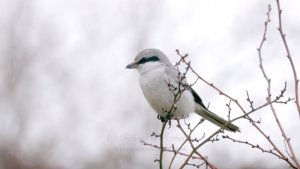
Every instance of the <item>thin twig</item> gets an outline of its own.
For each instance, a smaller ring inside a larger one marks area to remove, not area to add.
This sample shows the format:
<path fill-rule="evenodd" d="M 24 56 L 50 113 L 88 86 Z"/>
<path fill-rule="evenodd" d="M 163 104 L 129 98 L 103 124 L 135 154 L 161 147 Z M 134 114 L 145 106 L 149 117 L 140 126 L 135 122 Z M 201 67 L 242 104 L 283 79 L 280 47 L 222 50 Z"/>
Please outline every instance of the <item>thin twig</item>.
<path fill-rule="evenodd" d="M 240 110 L 245 114 L 239 117 L 238 118 L 238 119 L 243 118 L 251 119 L 248 115 L 260 109 L 269 105 L 269 103 L 266 103 L 248 112 L 243 108 L 237 99 L 235 99 L 227 94 L 217 87 L 212 83 L 209 82 L 202 77 L 194 70 L 192 66 L 191 65 L 190 69 L 199 79 L 219 92 L 219 94 L 224 96 L 228 98 L 234 102 L 240 109 Z M 250 120 L 251 124 L 259 131 L 259 133 L 263 135 L 266 140 L 274 147 L 272 148 L 278 152 L 283 157 L 284 157 L 283 153 L 280 150 L 274 143 L 266 133 L 253 121 L 255 120 Z M 280 95 L 275 98 L 272 102 L 273 103 L 277 101 L 279 101 L 279 99 L 283 97 L 283 96 L 282 92 Z M 182 57 L 184 56 L 179 53 L 179 50 L 176 50 L 177 54 L 181 57 Z M 212 136 L 211 138 L 216 134 L 220 131 L 216 131 Z M 185 60 L 185 58 L 183 58 L 182 61 L 182 62 L 187 63 Z M 288 160 L 287 162 L 291 165 L 292 165 Z M 199 147 L 202 146 L 201 144 Z M 231 122 L 233 121 L 232 119 Z M 194 153 L 193 151 L 192 153 Z M 188 162 L 188 159 L 187 160 Z"/>
<path fill-rule="evenodd" d="M 214 85 L 215 84 L 210 83 L 203 78 L 191 67 L 190 66 L 190 70 L 201 80 L 219 92 L 219 94 L 223 95 L 231 100 L 241 109 L 244 114 L 243 116 L 240 116 L 228 122 L 227 124 L 241 118 L 244 118 L 251 119 L 248 115 L 261 108 L 267 106 L 271 104 L 269 103 L 273 103 L 277 101 L 282 97 L 285 90 L 271 102 L 268 102 L 263 105 L 253 109 L 253 110 L 247 113 L 243 107 L 240 104 L 237 99 L 235 99 L 230 96 L 222 91 Z M 282 157 L 282 159 L 286 159 L 284 155 L 274 143 L 267 134 L 262 131 L 253 121 L 254 120 L 250 120 L 251 124 L 264 136 L 273 147 L 273 149 L 277 151 Z M 196 147 L 195 150 L 192 151 L 190 155 L 185 161 L 181 167 L 182 168 L 186 165 L 193 153 L 206 142 L 208 141 L 221 131 L 224 127 L 225 126 L 223 126 L 209 137 L 203 142 Z M 266 22 L 265 23 L 265 31 L 266 33 L 267 27 L 267 25 L 270 21 L 270 16 L 271 6 L 269 5 L 267 14 L 268 18 Z M 181 58 L 182 62 L 187 63 L 185 59 L 187 55 L 186 54 L 184 58 L 179 52 L 179 50 L 176 50 L 177 54 L 182 57 Z M 264 34 L 261 46 L 266 39 L 265 34 L 264 32 Z M 286 160 L 292 167 L 293 165 L 293 164 L 289 162 L 291 161 Z"/>
<path fill-rule="evenodd" d="M 246 99 L 249 103 L 250 104 L 250 108 L 253 110 L 254 108 L 253 103 L 254 103 L 250 98 L 248 91 L 246 91 L 247 97 L 247 99 Z"/>
<path fill-rule="evenodd" d="M 198 168 L 199 168 L 203 165 L 207 163 L 204 162 L 200 164 L 199 165 L 190 163 L 187 163 L 187 165 L 192 166 Z"/>
<path fill-rule="evenodd" d="M 177 126 L 185 136 L 188 141 L 189 141 L 190 145 L 194 151 L 195 147 L 192 142 L 191 137 L 192 131 L 191 133 L 187 134 L 182 127 L 178 119 L 177 121 L 178 126 L 177 124 Z M 196 154 L 200 156 L 209 167 L 213 169 L 218 169 L 204 157 L 199 153 L 200 152 L 195 151 Z M 196 129 L 197 125 L 193 128 L 192 132 L 193 130 L 194 131 Z M 204 121 L 200 121 L 198 124 L 202 123 Z M 200 138 L 199 140 L 201 140 Z"/>
<path fill-rule="evenodd" d="M 163 154 L 164 150 L 163 141 L 164 132 L 167 122 L 168 121 L 164 121 L 162 124 L 162 127 L 160 135 L 160 154 L 159 163 L 160 169 L 163 169 Z"/>
<path fill-rule="evenodd" d="M 276 156 L 281 159 L 285 160 L 289 160 L 286 158 L 284 158 L 280 155 L 270 149 L 271 150 L 267 150 L 263 148 L 257 144 L 256 145 L 251 143 L 247 141 L 243 141 L 235 139 L 227 135 L 223 135 L 225 136 L 222 136 L 222 138 L 231 140 L 231 141 L 240 143 L 245 144 L 251 146 L 251 148 L 255 148 L 261 150 L 263 152 L 265 152 Z"/>
<path fill-rule="evenodd" d="M 231 112 L 232 110 L 231 105 L 231 101 L 230 99 L 228 104 L 226 104 L 226 106 L 228 109 L 228 121 L 230 121 Z"/>
<path fill-rule="evenodd" d="M 183 61 L 179 60 L 181 61 L 177 62 L 175 66 L 177 67 L 178 71 L 178 76 L 177 74 L 178 81 L 177 86 L 173 86 L 175 85 L 171 83 L 170 79 L 164 79 L 170 91 L 173 93 L 174 97 L 173 102 L 171 106 L 170 110 L 165 110 L 166 114 L 166 117 L 162 116 L 160 118 L 163 124 L 162 123 L 162 127 L 160 135 L 160 154 L 159 163 L 160 169 L 163 169 L 163 154 L 164 150 L 163 143 L 163 137 L 165 129 L 167 123 L 168 121 L 171 127 L 171 119 L 173 118 L 173 114 L 176 110 L 177 108 L 176 104 L 179 100 L 180 99 L 183 92 L 190 89 L 192 85 L 188 85 L 185 83 L 186 75 L 190 68 L 190 63 L 188 63 L 184 73 L 181 74 L 178 68 L 178 65 Z"/>
<path fill-rule="evenodd" d="M 189 135 L 187 136 L 186 137 L 186 138 L 183 142 L 179 147 L 177 150 L 177 152 L 179 152 L 185 144 L 190 138 L 190 137 L 194 131 L 198 126 L 204 122 L 205 121 L 201 119 L 191 130 L 189 125 L 187 125 L 190 131 Z M 174 153 L 173 157 L 172 158 L 168 168 L 170 169 L 173 163 L 175 158 L 176 158 L 177 154 L 178 153 Z M 206 158 L 205 158 L 200 154 L 198 154 L 199 156 L 202 160 L 206 160 Z"/>
<path fill-rule="evenodd" d="M 297 159 L 290 141 L 290 138 L 288 138 L 284 129 L 278 117 L 275 109 L 272 103 L 271 102 L 271 80 L 268 76 L 263 66 L 263 61 L 262 57 L 261 52 L 262 47 L 266 39 L 267 26 L 270 21 L 270 15 L 271 7 L 269 4 L 269 12 L 267 13 L 268 19 L 266 23 L 265 21 L 265 28 L 263 36 L 263 40 L 262 40 L 258 49 L 259 62 L 259 66 L 264 77 L 267 82 L 267 93 L 268 95 L 267 100 L 269 104 L 270 102 L 270 107 L 276 122 L 279 128 L 282 135 L 288 146 L 289 150 L 291 153 L 291 158 L 298 168 L 300 168 L 300 165 Z M 285 38 L 285 36 L 283 33 L 282 29 L 281 16 L 282 10 L 280 9 L 280 5 L 279 0 L 277 0 L 277 6 L 279 18 L 279 27 L 278 29 L 284 42 L 284 44 L 286 48 L 288 54 L 289 56 L 290 55 L 289 51 Z M 285 92 L 286 88 L 286 81 L 285 83 L 285 87 L 282 93 Z M 288 58 L 291 59 L 291 58 L 292 57 L 288 56 Z M 290 60 L 291 62 L 292 63 L 292 60 Z M 296 96 L 297 98 L 297 93 Z M 293 68 L 293 64 L 292 65 Z"/>
<path fill-rule="evenodd" d="M 160 149 L 160 146 L 148 143 L 142 140 L 139 141 L 143 144 L 143 145 L 152 147 L 158 149 Z M 184 153 L 177 150 L 177 154 L 184 156 L 186 156 L 186 157 L 190 155 L 185 153 Z M 165 152 L 169 152 L 173 153 L 174 152 L 173 148 L 172 150 L 165 148 L 164 150 Z M 200 157 L 194 156 L 190 157 L 193 159 L 197 159 L 202 160 L 202 158 Z M 157 159 L 156 161 L 158 161 Z"/>
<path fill-rule="evenodd" d="M 287 52 L 287 57 L 290 63 L 293 73 L 294 80 L 295 84 L 295 103 L 298 111 L 299 117 L 300 119 L 300 112 L 299 89 L 299 80 L 298 78 L 296 69 L 290 52 L 289 47 L 286 40 L 286 33 L 285 35 L 283 30 L 282 23 L 282 10 L 280 6 L 280 1 L 278 0 L 276 0 L 278 14 L 278 18 L 279 24 L 278 30 L 280 34 L 282 40 L 284 44 L 286 52 Z M 300 168 L 299 162 L 297 162 L 298 167 Z"/>
<path fill-rule="evenodd" d="M 187 158 L 184 162 L 180 168 L 181 169 L 187 164 L 189 160 L 196 151 L 203 145 L 207 142 L 211 140 L 214 136 L 223 131 L 226 126 L 231 123 L 242 118 L 244 118 L 257 111 L 269 105 L 270 103 L 267 102 L 260 106 L 256 108 L 253 109 L 255 110 L 252 110 L 246 113 L 245 114 L 232 119 L 232 120 L 229 121 L 217 130 L 211 135 L 205 139 L 205 140 L 195 147 Z M 279 151 L 280 153 L 279 152 L 280 156 L 282 154 L 276 146 L 271 140 L 269 136 L 265 135 L 264 135 L 270 143 L 271 143 L 275 150 Z M 281 97 L 276 97 L 271 103 L 277 102 L 275 101 Z M 287 160 L 286 161 L 292 166 L 294 165 Z M 284 158 L 281 159 L 285 159 L 285 156 L 281 156 Z M 263 133 L 265 132 L 260 131 Z M 260 129 L 259 127 L 258 129 Z"/>

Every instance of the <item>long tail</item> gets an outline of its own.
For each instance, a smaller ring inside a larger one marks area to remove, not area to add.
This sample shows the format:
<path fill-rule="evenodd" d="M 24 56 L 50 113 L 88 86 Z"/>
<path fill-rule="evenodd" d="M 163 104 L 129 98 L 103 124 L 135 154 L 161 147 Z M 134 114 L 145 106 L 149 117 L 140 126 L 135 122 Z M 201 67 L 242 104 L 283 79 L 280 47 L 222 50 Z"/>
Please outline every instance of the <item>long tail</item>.
<path fill-rule="evenodd" d="M 197 104 L 196 105 L 196 110 L 195 112 L 209 121 L 216 125 L 220 127 L 223 127 L 228 121 L 222 118 L 210 111 Z M 229 123 L 224 129 L 229 131 L 236 132 L 236 131 L 240 132 L 240 131 L 239 127 L 231 123 Z"/>

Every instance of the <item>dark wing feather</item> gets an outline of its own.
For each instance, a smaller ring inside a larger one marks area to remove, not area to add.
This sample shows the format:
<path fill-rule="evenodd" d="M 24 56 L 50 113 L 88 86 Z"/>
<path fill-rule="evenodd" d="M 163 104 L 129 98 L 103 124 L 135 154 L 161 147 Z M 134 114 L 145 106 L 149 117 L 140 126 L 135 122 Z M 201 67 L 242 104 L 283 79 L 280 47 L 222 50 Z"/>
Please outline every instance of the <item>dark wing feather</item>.
<path fill-rule="evenodd" d="M 205 109 L 207 110 L 206 106 L 203 104 L 202 100 L 199 96 L 193 89 L 192 87 L 191 90 L 191 91 L 194 98 L 194 101 L 199 104 Z"/>

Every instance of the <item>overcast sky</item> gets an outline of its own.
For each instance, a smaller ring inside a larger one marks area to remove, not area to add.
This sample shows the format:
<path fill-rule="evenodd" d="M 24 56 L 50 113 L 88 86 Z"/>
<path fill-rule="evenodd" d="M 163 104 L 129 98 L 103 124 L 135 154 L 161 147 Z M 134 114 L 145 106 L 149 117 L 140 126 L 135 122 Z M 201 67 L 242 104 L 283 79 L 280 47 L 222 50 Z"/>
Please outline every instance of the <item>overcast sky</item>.
<path fill-rule="evenodd" d="M 132 61 L 139 51 L 146 48 L 157 48 L 162 50 L 174 64 L 179 58 L 174 49 L 179 49 L 183 53 L 188 53 L 193 67 L 200 75 L 240 101 L 244 107 L 250 109 L 246 99 L 247 90 L 256 106 L 265 102 L 267 85 L 259 69 L 257 50 L 262 37 L 268 4 L 272 6 L 271 17 L 266 42 L 262 52 L 266 71 L 272 80 L 272 94 L 278 95 L 287 81 L 287 89 L 286 98 L 294 96 L 294 86 L 292 73 L 285 50 L 277 30 L 278 18 L 275 1 L 257 1 L 217 0 L 205 1 L 193 0 L 189 1 L 179 0 L 135 0 L 124 2 L 113 0 L 109 1 L 85 0 L 52 0 L 44 1 L 0 0 L 0 141 L 0 151 L 13 153 L 25 166 L 39 161 L 50 168 L 72 169 L 93 168 L 156 168 L 158 164 L 153 162 L 159 155 L 158 150 L 144 146 L 138 141 L 143 140 L 156 144 L 157 139 L 150 137 L 151 133 L 160 131 L 161 123 L 144 98 L 138 83 L 138 72 L 131 70 L 125 70 L 125 66 Z M 265 154 L 244 145 L 233 143 L 225 139 L 215 143 L 208 143 L 199 151 L 208 156 L 210 161 L 220 168 L 237 168 L 255 165 L 271 168 L 278 167 L 288 168 L 287 164 L 274 156 Z M 283 25 L 298 74 L 300 74 L 300 25 L 299 0 L 281 1 L 283 12 Z M 294 103 L 290 101 L 289 105 L 275 105 L 279 116 L 300 160 L 300 136 L 296 129 L 300 128 L 299 118 Z M 210 110 L 221 116 L 226 118 L 228 100 L 202 81 L 198 81 L 194 88 L 206 104 L 210 104 Z M 262 120 L 261 128 L 269 134 L 285 153 L 283 139 L 268 107 L 252 115 L 255 120 Z M 241 133 L 229 133 L 237 139 L 247 140 L 265 147 L 270 147 L 266 140 L 245 119 L 235 122 L 241 129 Z M 167 143 L 179 142 L 184 138 L 175 127 L 167 130 Z M 206 122 L 199 129 L 199 135 L 212 133 L 218 128 Z M 194 125 L 199 118 L 194 113 L 186 120 Z M 241 115 L 240 109 L 233 105 L 232 116 Z M 187 79 L 192 83 L 196 77 L 190 72 Z M 0 156 L 0 166 L 5 163 L 5 159 Z M 177 161 L 175 166 L 181 162 Z"/>

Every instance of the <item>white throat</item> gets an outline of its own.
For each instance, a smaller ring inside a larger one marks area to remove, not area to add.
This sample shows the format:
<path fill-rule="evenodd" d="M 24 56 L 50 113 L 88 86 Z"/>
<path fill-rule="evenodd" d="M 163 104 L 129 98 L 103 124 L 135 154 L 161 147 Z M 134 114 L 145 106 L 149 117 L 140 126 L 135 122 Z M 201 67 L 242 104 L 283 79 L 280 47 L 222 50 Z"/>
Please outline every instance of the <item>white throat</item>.
<path fill-rule="evenodd" d="M 140 75 L 142 75 L 152 71 L 155 71 L 159 69 L 164 69 L 165 67 L 166 66 L 161 63 L 157 62 L 147 62 L 149 63 L 140 64 L 137 68 L 138 72 L 139 70 Z"/>

